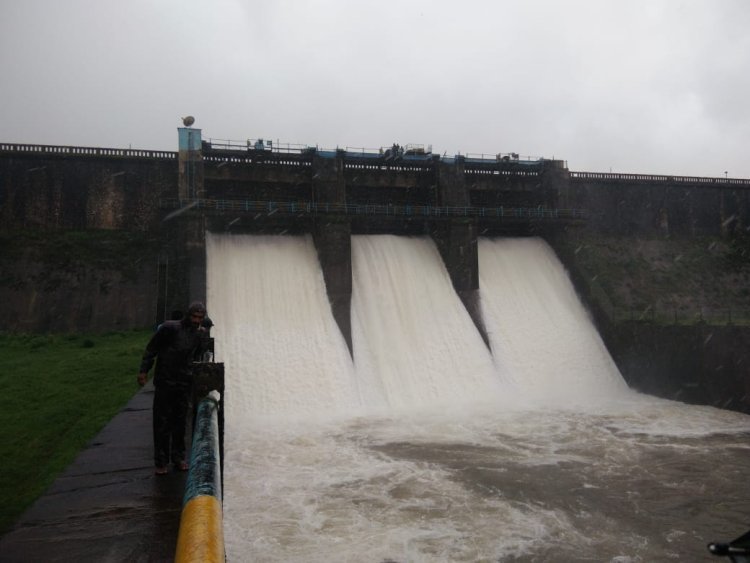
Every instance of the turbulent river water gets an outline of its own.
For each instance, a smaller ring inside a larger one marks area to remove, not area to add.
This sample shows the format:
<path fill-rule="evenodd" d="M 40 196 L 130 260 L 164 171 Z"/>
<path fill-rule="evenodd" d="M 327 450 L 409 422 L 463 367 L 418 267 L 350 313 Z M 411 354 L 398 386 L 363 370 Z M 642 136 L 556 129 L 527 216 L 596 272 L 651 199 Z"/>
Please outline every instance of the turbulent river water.
<path fill-rule="evenodd" d="M 227 379 L 224 492 L 224 526 L 228 561 L 330 562 L 537 561 L 712 561 L 704 546 L 708 541 L 733 539 L 750 528 L 750 416 L 656 399 L 631 391 L 620 376 L 553 252 L 540 239 L 479 239 L 481 307 L 490 342 L 489 351 L 456 294 L 434 244 L 427 238 L 356 236 L 352 240 L 352 358 L 331 313 L 315 249 L 310 237 L 212 235 L 208 239 L 208 306 L 215 324 L 217 360 L 225 362 Z"/>

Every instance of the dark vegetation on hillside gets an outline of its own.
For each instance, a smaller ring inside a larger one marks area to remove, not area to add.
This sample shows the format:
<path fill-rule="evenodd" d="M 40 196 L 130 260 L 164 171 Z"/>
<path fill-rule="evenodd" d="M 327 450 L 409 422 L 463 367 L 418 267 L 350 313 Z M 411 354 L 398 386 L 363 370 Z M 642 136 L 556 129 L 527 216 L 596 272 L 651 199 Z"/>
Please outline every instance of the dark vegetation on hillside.
<path fill-rule="evenodd" d="M 0 244 L 4 251 L 0 255 L 0 285 L 19 290 L 33 287 L 46 291 L 54 290 L 72 275 L 81 276 L 90 271 L 117 272 L 122 280 L 135 281 L 139 275 L 142 261 L 158 252 L 159 241 L 155 236 L 140 232 L 96 230 L 81 231 L 32 231 L 0 232 Z M 42 264 L 42 268 L 25 268 L 24 264 Z"/>
<path fill-rule="evenodd" d="M 61 332 L 122 330 L 147 326 L 156 320 L 156 286 L 159 281 L 160 250 L 164 242 L 154 233 L 96 230 L 74 231 L 0 231 L 0 302 L 6 303 L 3 330 L 14 332 Z M 173 267 L 170 272 L 173 278 L 177 275 Z"/>
<path fill-rule="evenodd" d="M 627 237 L 604 235 L 579 234 L 567 240 L 568 249 L 575 258 L 576 265 L 590 285 L 593 297 L 602 301 L 605 310 L 616 310 L 618 318 L 624 315 L 639 320 L 653 320 L 683 322 L 709 320 L 742 323 L 750 321 L 750 237 L 744 232 L 729 240 L 716 237 L 689 238 Z"/>

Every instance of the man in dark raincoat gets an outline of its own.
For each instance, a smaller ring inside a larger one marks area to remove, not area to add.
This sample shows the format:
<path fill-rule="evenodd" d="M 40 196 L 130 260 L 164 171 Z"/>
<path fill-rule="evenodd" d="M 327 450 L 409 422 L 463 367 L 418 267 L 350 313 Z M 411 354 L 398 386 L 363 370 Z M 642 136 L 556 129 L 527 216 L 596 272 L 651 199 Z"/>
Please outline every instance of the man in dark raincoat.
<path fill-rule="evenodd" d="M 180 320 L 169 320 L 161 324 L 147 345 L 137 378 L 139 385 L 144 386 L 148 379 L 148 373 L 156 360 L 154 376 L 153 429 L 155 473 L 162 476 L 167 473 L 170 459 L 176 470 L 183 471 L 188 469 L 185 441 L 186 424 L 192 388 L 191 362 L 200 360 L 203 337 L 207 334 L 203 323 L 206 318 L 206 308 L 201 302 L 194 302 L 190 306 L 186 315 Z"/>

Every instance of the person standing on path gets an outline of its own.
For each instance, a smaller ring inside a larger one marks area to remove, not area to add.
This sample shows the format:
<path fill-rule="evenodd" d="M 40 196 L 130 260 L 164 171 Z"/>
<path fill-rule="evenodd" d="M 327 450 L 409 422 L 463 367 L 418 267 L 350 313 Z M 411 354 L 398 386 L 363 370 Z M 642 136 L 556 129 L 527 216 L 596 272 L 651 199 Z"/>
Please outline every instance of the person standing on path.
<path fill-rule="evenodd" d="M 191 396 L 193 379 L 191 369 L 191 362 L 200 360 L 202 338 L 206 333 L 206 329 L 202 326 L 206 315 L 206 309 L 202 302 L 194 302 L 190 306 L 186 315 L 180 320 L 171 320 L 163 322 L 152 337 L 146 347 L 137 378 L 139 385 L 144 386 L 148 379 L 148 373 L 156 360 L 153 380 L 155 389 L 153 408 L 153 428 L 155 472 L 158 476 L 167 474 L 170 459 L 176 470 L 186 471 L 188 467 L 185 444 L 186 422 Z"/>

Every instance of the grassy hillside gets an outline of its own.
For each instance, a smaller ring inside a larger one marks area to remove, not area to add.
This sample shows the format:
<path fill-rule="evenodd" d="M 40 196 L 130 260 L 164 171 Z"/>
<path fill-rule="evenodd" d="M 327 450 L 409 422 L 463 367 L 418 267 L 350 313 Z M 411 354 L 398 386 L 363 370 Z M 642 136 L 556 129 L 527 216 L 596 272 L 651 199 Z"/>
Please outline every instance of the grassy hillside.
<path fill-rule="evenodd" d="M 0 347 L 3 351 L 3 369 L 0 373 L 0 384 L 4 392 L 0 395 L 0 457 L 3 461 L 3 469 L 0 473 L 0 533 L 6 531 L 18 517 L 51 483 L 76 455 L 137 391 L 135 376 L 141 354 L 150 334 L 147 329 L 102 335 L 20 335 L 0 334 Z"/>

